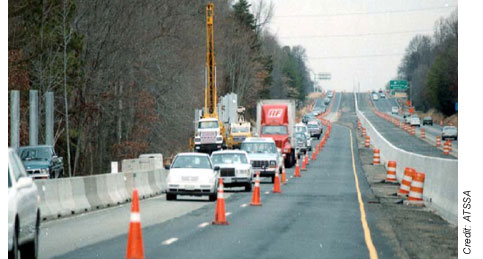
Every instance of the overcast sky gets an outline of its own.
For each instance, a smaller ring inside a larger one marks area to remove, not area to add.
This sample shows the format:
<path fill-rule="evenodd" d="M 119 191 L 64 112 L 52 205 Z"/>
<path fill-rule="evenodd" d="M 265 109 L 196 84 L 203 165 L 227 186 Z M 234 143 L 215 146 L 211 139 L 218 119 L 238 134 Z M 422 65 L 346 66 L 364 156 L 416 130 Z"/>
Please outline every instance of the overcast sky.
<path fill-rule="evenodd" d="M 374 0 L 370 1 L 356 0 L 271 0 L 274 5 L 274 14 L 268 29 L 278 36 L 280 44 L 292 46 L 299 45 L 303 46 L 307 52 L 308 65 L 314 73 L 328 72 L 333 76 L 331 81 L 319 81 L 322 86 L 331 89 L 352 91 L 354 82 L 359 81 L 361 90 L 366 90 L 383 88 L 388 81 L 397 75 L 397 68 L 403 56 L 404 51 L 412 37 L 418 34 L 432 35 L 435 22 L 441 17 L 448 17 L 457 7 L 457 0 Z M 250 0 L 254 3 L 260 0 Z"/>

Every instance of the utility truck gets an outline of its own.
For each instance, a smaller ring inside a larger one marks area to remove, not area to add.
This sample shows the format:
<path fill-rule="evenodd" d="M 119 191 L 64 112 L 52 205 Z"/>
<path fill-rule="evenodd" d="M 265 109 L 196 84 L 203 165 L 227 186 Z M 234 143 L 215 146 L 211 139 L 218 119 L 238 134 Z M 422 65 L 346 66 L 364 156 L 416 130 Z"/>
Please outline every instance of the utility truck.
<path fill-rule="evenodd" d="M 295 100 L 260 100 L 257 104 L 257 130 L 260 137 L 273 138 L 277 146 L 283 154 L 285 167 L 289 168 L 296 164 L 296 160 L 295 155 L 296 155 L 294 134 L 295 118 Z"/>
<path fill-rule="evenodd" d="M 244 116 L 245 111 L 245 107 L 239 106 L 237 110 L 238 122 L 232 123 L 230 125 L 229 143 L 230 143 L 229 147 L 236 149 L 236 148 L 240 148 L 241 145 L 244 140 L 251 137 L 251 126 L 250 122 L 246 122 Z"/>

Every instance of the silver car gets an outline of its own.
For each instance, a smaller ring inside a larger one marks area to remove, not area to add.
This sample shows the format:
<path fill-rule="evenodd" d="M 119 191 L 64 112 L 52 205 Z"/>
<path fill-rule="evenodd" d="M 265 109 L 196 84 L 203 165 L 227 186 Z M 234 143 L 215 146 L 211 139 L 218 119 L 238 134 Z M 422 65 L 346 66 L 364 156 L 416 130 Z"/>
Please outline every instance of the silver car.
<path fill-rule="evenodd" d="M 453 138 L 451 139 L 457 140 L 457 128 L 454 126 L 444 126 L 442 132 L 442 134 L 441 139 L 444 140 L 448 138 Z"/>
<path fill-rule="evenodd" d="M 33 182 L 32 178 L 28 176 L 22 163 L 15 150 L 9 148 L 8 151 L 8 244 L 9 258 L 19 258 L 19 253 L 22 258 L 37 258 L 38 252 L 38 247 L 40 220 L 39 197 L 36 185 Z"/>
<path fill-rule="evenodd" d="M 212 153 L 211 158 L 214 165 L 220 167 L 220 176 L 223 180 L 223 184 L 227 187 L 234 187 L 241 186 L 245 187 L 245 191 L 252 191 L 252 177 L 253 173 L 252 168 L 248 155 L 245 151 L 241 150 L 224 150 L 222 151 L 216 151 Z"/>

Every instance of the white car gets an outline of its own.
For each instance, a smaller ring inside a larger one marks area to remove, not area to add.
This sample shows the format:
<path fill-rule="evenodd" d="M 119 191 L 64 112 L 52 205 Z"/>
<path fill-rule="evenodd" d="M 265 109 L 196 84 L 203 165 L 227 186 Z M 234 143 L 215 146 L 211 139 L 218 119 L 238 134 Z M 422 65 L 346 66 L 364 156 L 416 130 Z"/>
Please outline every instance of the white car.
<path fill-rule="evenodd" d="M 32 178 L 28 176 L 20 159 L 14 149 L 9 148 L 8 151 L 8 244 L 9 258 L 19 258 L 20 255 L 23 258 L 37 258 L 38 252 L 38 247 L 40 220 L 39 197 L 36 185 L 33 182 Z"/>
<path fill-rule="evenodd" d="M 280 174 L 282 172 L 283 156 L 280 149 L 277 148 L 275 142 L 272 138 L 248 138 L 241 144 L 241 150 L 247 151 L 254 173 L 259 172 L 261 177 L 270 177 L 273 184 L 276 171 L 278 169 Z"/>
<path fill-rule="evenodd" d="M 420 127 L 421 126 L 420 119 L 417 115 L 412 115 L 410 118 L 409 122 L 411 126 L 416 126 Z"/>
<path fill-rule="evenodd" d="M 212 163 L 216 166 L 220 167 L 220 176 L 223 180 L 224 186 L 228 187 L 232 187 L 241 186 L 245 187 L 245 191 L 252 191 L 252 177 L 253 173 L 251 164 L 248 155 L 245 151 L 241 150 L 224 150 L 222 151 L 216 151 L 212 153 L 211 157 Z"/>
<path fill-rule="evenodd" d="M 454 126 L 444 126 L 442 130 L 442 134 L 441 139 L 444 140 L 448 138 L 454 138 L 452 139 L 457 140 L 457 128 Z"/>
<path fill-rule="evenodd" d="M 213 166 L 212 162 L 208 154 L 190 152 L 192 153 L 179 153 L 174 159 L 172 164 L 165 167 L 169 172 L 166 180 L 167 184 L 166 199 L 169 200 L 175 200 L 178 195 L 204 196 L 205 195 L 209 196 L 209 200 L 212 201 L 216 200 L 217 196 L 217 192 L 219 172 L 220 167 Z"/>
<path fill-rule="evenodd" d="M 303 123 L 297 123 L 295 126 L 295 133 L 301 132 L 305 134 L 307 141 L 307 146 L 309 149 L 309 151 L 312 151 L 312 139 L 308 129 L 307 125 Z"/>
<path fill-rule="evenodd" d="M 384 93 L 380 93 L 380 98 L 381 98 L 385 99 L 386 97 Z"/>
<path fill-rule="evenodd" d="M 373 96 L 372 96 L 374 101 L 377 101 L 379 98 L 377 94 L 373 94 Z"/>
<path fill-rule="evenodd" d="M 393 115 L 394 114 L 398 114 L 399 110 L 400 109 L 396 106 L 393 106 L 391 111 Z"/>

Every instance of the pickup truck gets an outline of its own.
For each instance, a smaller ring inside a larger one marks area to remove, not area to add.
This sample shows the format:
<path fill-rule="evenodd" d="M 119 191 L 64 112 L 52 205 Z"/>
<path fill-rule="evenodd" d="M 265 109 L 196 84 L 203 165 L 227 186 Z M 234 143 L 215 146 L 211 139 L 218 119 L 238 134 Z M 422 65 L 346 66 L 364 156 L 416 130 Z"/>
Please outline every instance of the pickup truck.
<path fill-rule="evenodd" d="M 251 163 L 254 174 L 256 174 L 256 172 L 260 172 L 260 177 L 270 177 L 273 184 L 274 180 L 277 169 L 281 174 L 283 159 L 280 150 L 276 148 L 275 141 L 271 138 L 267 138 L 251 137 L 253 138 L 248 138 L 243 142 L 240 149 L 248 153 L 248 157 Z"/>
<path fill-rule="evenodd" d="M 18 149 L 18 154 L 21 159 L 26 170 L 28 175 L 34 179 L 38 179 L 57 178 L 63 175 L 63 162 L 62 157 L 58 157 L 55 152 L 53 146 L 47 145 L 39 145 L 37 146 L 23 146 Z"/>

